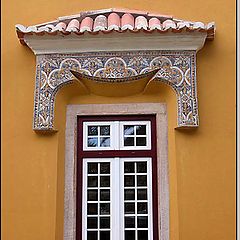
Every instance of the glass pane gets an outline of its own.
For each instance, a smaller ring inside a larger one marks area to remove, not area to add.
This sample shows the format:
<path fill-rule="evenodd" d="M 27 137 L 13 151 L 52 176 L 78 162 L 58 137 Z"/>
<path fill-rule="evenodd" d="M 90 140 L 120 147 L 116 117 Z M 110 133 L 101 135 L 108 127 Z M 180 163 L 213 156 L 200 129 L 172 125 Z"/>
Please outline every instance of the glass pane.
<path fill-rule="evenodd" d="M 98 221 L 97 217 L 88 217 L 87 220 L 87 228 L 90 229 L 97 229 L 98 227 Z"/>
<path fill-rule="evenodd" d="M 137 176 L 137 186 L 147 186 L 147 176 Z"/>
<path fill-rule="evenodd" d="M 88 176 L 88 187 L 97 187 L 98 185 L 98 177 L 96 176 L 97 177 L 93 176 Z"/>
<path fill-rule="evenodd" d="M 134 125 L 124 125 L 124 135 L 134 135 Z"/>
<path fill-rule="evenodd" d="M 146 137 L 137 137 L 136 140 L 136 146 L 146 146 L 147 145 L 146 142 Z"/>
<path fill-rule="evenodd" d="M 100 147 L 109 147 L 110 145 L 110 137 L 100 137 Z"/>
<path fill-rule="evenodd" d="M 145 162 L 137 162 L 137 172 L 140 173 L 147 173 L 147 163 Z"/>
<path fill-rule="evenodd" d="M 147 228 L 148 226 L 148 217 L 146 216 L 141 216 L 137 217 L 137 227 L 140 228 Z"/>
<path fill-rule="evenodd" d="M 124 146 L 134 146 L 134 138 L 132 137 L 124 137 Z"/>
<path fill-rule="evenodd" d="M 140 200 L 147 200 L 147 189 L 138 189 L 137 192 L 137 199 Z"/>
<path fill-rule="evenodd" d="M 147 214 L 148 213 L 147 208 L 147 203 L 144 203 L 140 202 L 142 203 L 137 203 L 137 213 L 140 214 Z"/>
<path fill-rule="evenodd" d="M 135 176 L 129 175 L 131 176 L 124 176 L 124 186 L 126 187 L 131 186 L 129 187 L 134 186 L 135 186 Z"/>
<path fill-rule="evenodd" d="M 135 240 L 135 231 L 133 230 L 127 230 L 129 231 L 125 231 L 125 240 Z"/>
<path fill-rule="evenodd" d="M 87 234 L 87 240 L 98 240 L 98 238 L 97 231 L 90 231 L 92 232 L 88 231 Z"/>
<path fill-rule="evenodd" d="M 146 135 L 146 125 L 139 125 L 137 126 L 136 127 L 136 135 Z"/>
<path fill-rule="evenodd" d="M 134 173 L 135 171 L 135 166 L 134 162 L 124 162 L 124 173 Z"/>
<path fill-rule="evenodd" d="M 100 231 L 100 240 L 110 240 L 110 231 Z"/>
<path fill-rule="evenodd" d="M 109 215 L 110 213 L 110 204 L 108 203 L 100 203 L 100 214 L 103 215 Z"/>
<path fill-rule="evenodd" d="M 100 201 L 110 201 L 110 190 L 100 190 Z"/>
<path fill-rule="evenodd" d="M 125 189 L 124 192 L 124 200 L 135 200 L 135 190 L 133 189 Z"/>
<path fill-rule="evenodd" d="M 100 227 L 101 229 L 105 229 L 108 228 L 109 230 L 110 226 L 110 217 L 100 217 Z"/>
<path fill-rule="evenodd" d="M 127 214 L 134 214 L 135 212 L 135 203 L 125 203 L 124 206 L 124 213 Z"/>
<path fill-rule="evenodd" d="M 88 136 L 97 136 L 98 134 L 98 127 L 96 126 L 88 126 Z"/>
<path fill-rule="evenodd" d="M 97 174 L 98 172 L 98 163 L 88 163 L 88 174 Z"/>
<path fill-rule="evenodd" d="M 97 147 L 98 145 L 98 138 L 94 137 L 95 138 L 88 138 L 88 147 Z"/>
<path fill-rule="evenodd" d="M 109 126 L 105 125 L 107 126 L 100 126 L 100 133 L 101 137 L 103 134 L 104 136 L 107 135 L 109 136 L 110 134 L 110 126 L 108 125 Z"/>
<path fill-rule="evenodd" d="M 146 230 L 139 230 L 138 233 L 138 240 L 148 240 L 148 231 Z"/>
<path fill-rule="evenodd" d="M 129 217 L 125 217 L 125 228 L 135 228 L 135 217 L 133 216 Z"/>
<path fill-rule="evenodd" d="M 103 174 L 110 174 L 110 163 L 100 163 L 100 173 Z"/>
<path fill-rule="evenodd" d="M 101 176 L 100 179 L 100 186 L 103 187 L 110 187 L 110 176 Z"/>
<path fill-rule="evenodd" d="M 90 215 L 97 215 L 98 213 L 98 204 L 96 203 L 88 203 L 87 206 L 87 214 Z"/>
<path fill-rule="evenodd" d="M 87 193 L 87 200 L 90 201 L 97 201 L 98 199 L 98 190 L 88 190 Z"/>

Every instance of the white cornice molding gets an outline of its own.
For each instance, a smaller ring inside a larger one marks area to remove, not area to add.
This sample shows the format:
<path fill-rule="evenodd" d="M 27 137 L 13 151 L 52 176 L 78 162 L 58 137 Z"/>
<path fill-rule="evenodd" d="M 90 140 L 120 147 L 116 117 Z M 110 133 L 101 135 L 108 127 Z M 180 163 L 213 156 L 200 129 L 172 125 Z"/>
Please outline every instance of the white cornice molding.
<path fill-rule="evenodd" d="M 25 35 L 24 40 L 28 47 L 33 51 L 35 55 L 45 54 L 66 53 L 81 53 L 86 52 L 109 51 L 125 51 L 148 50 L 190 50 L 199 51 L 203 46 L 207 36 L 207 32 L 194 32 L 174 33 L 170 32 L 165 34 L 153 33 L 114 33 L 108 34 L 100 33 L 96 35 L 92 35 L 88 33 L 80 36 L 74 34 L 66 35 L 59 34 L 55 35 L 46 35 L 42 36 L 34 35 Z"/>

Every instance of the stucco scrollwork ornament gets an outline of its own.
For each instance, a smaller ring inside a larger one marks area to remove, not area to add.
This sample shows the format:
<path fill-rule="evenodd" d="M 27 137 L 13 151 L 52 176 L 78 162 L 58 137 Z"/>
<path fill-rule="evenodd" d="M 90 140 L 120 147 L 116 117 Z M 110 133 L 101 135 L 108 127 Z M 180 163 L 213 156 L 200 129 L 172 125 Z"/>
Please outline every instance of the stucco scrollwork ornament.
<path fill-rule="evenodd" d="M 38 55 L 36 69 L 35 97 L 34 110 L 34 117 L 33 126 L 34 130 L 54 130 L 54 106 L 56 94 L 61 87 L 73 83 L 75 78 L 71 71 L 79 72 L 87 76 L 93 81 L 98 81 L 102 79 L 109 84 L 124 81 L 135 81 L 140 76 L 145 76 L 149 71 L 158 70 L 150 81 L 160 81 L 170 86 L 175 91 L 177 98 L 177 117 L 178 127 L 198 127 L 198 113 L 196 87 L 196 51 L 167 51 L 157 50 L 155 51 L 138 51 L 116 52 L 99 52 L 71 54 L 54 54 Z"/>

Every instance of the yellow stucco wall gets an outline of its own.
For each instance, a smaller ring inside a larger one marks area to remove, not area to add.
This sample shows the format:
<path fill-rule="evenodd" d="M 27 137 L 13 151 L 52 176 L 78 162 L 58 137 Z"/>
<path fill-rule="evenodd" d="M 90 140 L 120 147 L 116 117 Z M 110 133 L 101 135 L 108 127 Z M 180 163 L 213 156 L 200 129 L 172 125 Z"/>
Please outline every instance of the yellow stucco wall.
<path fill-rule="evenodd" d="M 64 143 L 65 113 L 67 104 L 95 103 L 148 102 L 166 102 L 168 108 L 170 196 L 170 240 L 235 240 L 235 0 L 210 0 L 194 1 L 190 0 L 174 1 L 119 0 L 114 1 L 108 0 L 101 1 L 33 0 L 24 1 L 10 0 L 3 0 L 2 6 L 2 138 L 2 240 L 63 240 L 64 154 Z M 29 49 L 19 44 L 14 27 L 17 23 L 31 25 L 52 20 L 60 16 L 69 15 L 85 10 L 106 8 L 110 7 L 123 7 L 131 9 L 139 9 L 170 14 L 181 19 L 206 22 L 215 21 L 217 25 L 217 31 L 215 41 L 207 43 L 203 49 L 198 53 L 197 62 L 197 72 L 200 124 L 198 129 L 185 131 L 175 130 L 176 122 L 176 99 L 172 90 L 159 83 L 153 83 L 144 95 L 132 96 L 128 98 L 109 98 L 85 95 L 81 93 L 81 88 L 76 84 L 66 87 L 58 93 L 56 105 L 56 127 L 60 130 L 56 133 L 44 135 L 35 133 L 32 128 L 35 70 L 35 57 Z"/>

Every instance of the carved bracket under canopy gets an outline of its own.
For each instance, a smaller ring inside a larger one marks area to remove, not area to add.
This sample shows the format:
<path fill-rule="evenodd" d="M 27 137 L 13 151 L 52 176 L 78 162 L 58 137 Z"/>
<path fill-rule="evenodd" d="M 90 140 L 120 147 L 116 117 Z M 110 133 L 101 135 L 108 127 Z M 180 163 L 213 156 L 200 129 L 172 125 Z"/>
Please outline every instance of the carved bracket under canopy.
<path fill-rule="evenodd" d="M 149 79 L 162 82 L 172 87 L 176 93 L 177 99 L 178 127 L 194 127 L 198 126 L 198 114 L 196 90 L 196 74 L 195 70 L 196 54 L 194 51 L 140 51 L 136 52 L 112 52 L 73 54 L 56 54 L 38 56 L 36 71 L 35 99 L 34 116 L 34 121 L 33 126 L 35 130 L 53 130 L 54 114 L 54 106 L 56 94 L 61 87 L 73 83 L 74 76 L 70 71 L 82 73 L 91 81 L 100 83 L 118 84 L 125 81 L 128 82 L 138 81 L 152 71 L 158 69 Z M 116 92 L 119 87 L 116 84 Z"/>
<path fill-rule="evenodd" d="M 34 130 L 54 130 L 54 107 L 56 95 L 59 89 L 65 85 L 73 83 L 74 79 L 79 81 L 92 93 L 107 96 L 118 95 L 116 92 L 126 96 L 143 92 L 150 81 L 158 81 L 167 84 L 175 91 L 177 99 L 177 124 L 179 128 L 197 127 L 199 123 L 196 84 L 196 54 L 203 46 L 206 40 L 213 40 L 215 32 L 215 26 L 213 22 L 207 24 L 176 19 L 171 16 L 151 13 L 140 11 L 113 8 L 93 11 L 81 12 L 76 15 L 61 17 L 55 21 L 27 27 L 19 24 L 15 26 L 20 43 L 29 47 L 37 57 L 35 89 L 34 112 L 33 126 Z"/>

